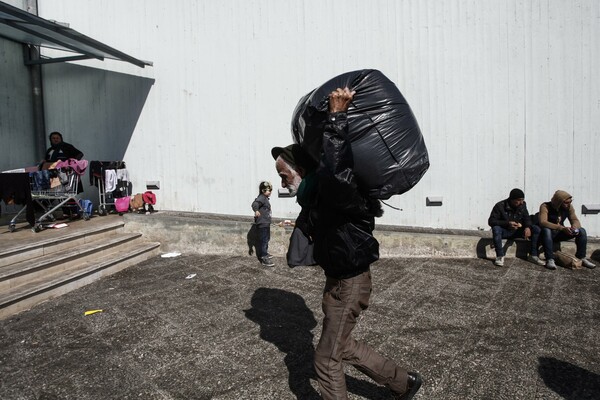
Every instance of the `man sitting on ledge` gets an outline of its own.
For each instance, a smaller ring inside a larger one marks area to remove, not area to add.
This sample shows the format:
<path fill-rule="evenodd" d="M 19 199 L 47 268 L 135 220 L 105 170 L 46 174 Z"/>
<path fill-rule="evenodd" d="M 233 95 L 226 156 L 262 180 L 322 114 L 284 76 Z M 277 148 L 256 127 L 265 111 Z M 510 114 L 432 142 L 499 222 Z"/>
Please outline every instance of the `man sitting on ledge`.
<path fill-rule="evenodd" d="M 539 212 L 539 222 L 546 260 L 546 267 L 552 270 L 556 269 L 553 250 L 553 242 L 557 242 L 569 240 L 574 238 L 576 245 L 576 252 L 575 256 L 582 261 L 582 265 L 588 268 L 592 269 L 596 267 L 592 262 L 586 259 L 587 243 L 587 234 L 577 217 L 572 202 L 572 196 L 564 190 L 557 190 L 550 201 L 541 204 Z M 568 218 L 570 227 L 563 225 Z"/>
<path fill-rule="evenodd" d="M 493 208 L 488 221 L 489 226 L 492 228 L 493 241 L 496 254 L 495 265 L 500 266 L 504 266 L 504 250 L 502 244 L 502 239 L 507 239 L 524 238 L 531 241 L 531 248 L 528 260 L 539 265 L 544 265 L 543 261 L 539 259 L 537 246 L 540 233 L 540 226 L 533 225 L 524 199 L 525 195 L 522 190 L 515 188 L 510 193 L 508 198 L 497 203 Z"/>

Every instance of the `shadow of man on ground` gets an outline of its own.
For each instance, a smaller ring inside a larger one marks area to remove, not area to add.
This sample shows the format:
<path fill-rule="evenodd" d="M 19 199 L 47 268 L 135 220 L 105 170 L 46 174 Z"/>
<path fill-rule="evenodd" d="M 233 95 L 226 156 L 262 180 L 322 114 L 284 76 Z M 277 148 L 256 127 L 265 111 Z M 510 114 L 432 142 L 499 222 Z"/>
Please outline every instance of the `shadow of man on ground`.
<path fill-rule="evenodd" d="M 600 375 L 587 370 L 565 361 L 560 360 L 550 357 L 540 357 L 538 371 L 546 386 L 555 392 L 563 398 L 569 400 L 589 400 L 598 399 L 600 391 Z"/>
<path fill-rule="evenodd" d="M 312 312 L 307 306 L 303 298 L 297 294 L 278 289 L 268 288 L 258 288 L 251 299 L 251 309 L 244 311 L 247 318 L 260 326 L 260 338 L 272 343 L 281 351 L 285 353 L 284 361 L 289 372 L 289 387 L 297 399 L 308 400 L 322 399 L 311 383 L 311 379 L 316 383 L 316 376 L 313 365 L 314 357 L 313 335 L 312 330 L 317 326 L 317 322 Z M 390 396 L 389 390 L 373 383 L 346 376 L 348 390 L 371 400 L 386 399 Z"/>
<path fill-rule="evenodd" d="M 274 344 L 281 351 L 285 353 L 284 361 L 289 371 L 289 385 L 294 395 L 299 399 L 320 399 L 320 394 L 311 386 L 310 379 L 315 379 L 313 368 L 313 335 L 311 331 L 317 324 L 313 314 L 306 305 L 304 299 L 297 294 L 278 289 L 266 288 L 258 288 L 252 297 L 251 304 L 252 308 L 244 311 L 247 318 L 260 326 L 260 338 Z"/>

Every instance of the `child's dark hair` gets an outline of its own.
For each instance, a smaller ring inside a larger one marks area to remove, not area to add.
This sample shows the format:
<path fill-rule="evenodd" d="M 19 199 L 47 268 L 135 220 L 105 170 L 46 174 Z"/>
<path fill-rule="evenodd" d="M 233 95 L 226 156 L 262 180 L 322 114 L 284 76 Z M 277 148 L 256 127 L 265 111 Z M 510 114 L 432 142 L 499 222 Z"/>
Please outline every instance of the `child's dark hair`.
<path fill-rule="evenodd" d="M 260 193 L 264 193 L 267 191 L 272 191 L 272 185 L 270 182 L 266 181 L 262 181 L 259 186 L 259 191 Z"/>

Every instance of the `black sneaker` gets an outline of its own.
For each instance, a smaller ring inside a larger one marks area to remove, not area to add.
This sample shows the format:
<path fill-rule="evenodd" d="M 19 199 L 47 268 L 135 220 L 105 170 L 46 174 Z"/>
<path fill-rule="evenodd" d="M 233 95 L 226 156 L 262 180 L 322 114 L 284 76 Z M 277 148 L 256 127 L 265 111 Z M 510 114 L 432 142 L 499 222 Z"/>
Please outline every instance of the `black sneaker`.
<path fill-rule="evenodd" d="M 411 400 L 415 395 L 420 388 L 422 384 L 422 377 L 416 372 L 409 372 L 408 374 L 407 391 L 401 395 L 394 392 L 395 399 L 400 400 Z"/>
<path fill-rule="evenodd" d="M 274 265 L 274 264 L 270 258 L 266 257 L 262 257 L 261 261 L 261 265 L 263 265 L 265 267 L 273 267 Z"/>

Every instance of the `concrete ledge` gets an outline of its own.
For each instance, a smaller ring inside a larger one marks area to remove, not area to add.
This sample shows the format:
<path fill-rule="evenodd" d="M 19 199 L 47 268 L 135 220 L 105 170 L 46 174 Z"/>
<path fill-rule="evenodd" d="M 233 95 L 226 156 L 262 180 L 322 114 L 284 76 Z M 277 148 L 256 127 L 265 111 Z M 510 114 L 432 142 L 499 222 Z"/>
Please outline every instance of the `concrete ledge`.
<path fill-rule="evenodd" d="M 248 255 L 247 234 L 253 222 L 253 217 L 229 215 L 167 211 L 161 211 L 151 214 L 138 214 L 132 213 L 124 214 L 125 232 L 141 232 L 146 240 L 161 242 L 161 252 L 177 251 L 183 253 L 241 255 Z M 380 243 L 380 253 L 382 257 L 394 257 L 487 258 L 492 259 L 496 256 L 491 246 L 491 231 L 435 229 L 429 228 L 376 225 L 375 236 Z M 285 256 L 292 228 L 276 226 L 282 219 L 274 219 L 271 229 L 270 253 L 276 256 Z M 506 257 L 526 257 L 529 241 L 505 241 Z M 589 237 L 588 242 L 588 256 L 600 261 L 600 239 Z M 563 250 L 574 253 L 575 244 L 567 241 L 563 246 Z"/>

